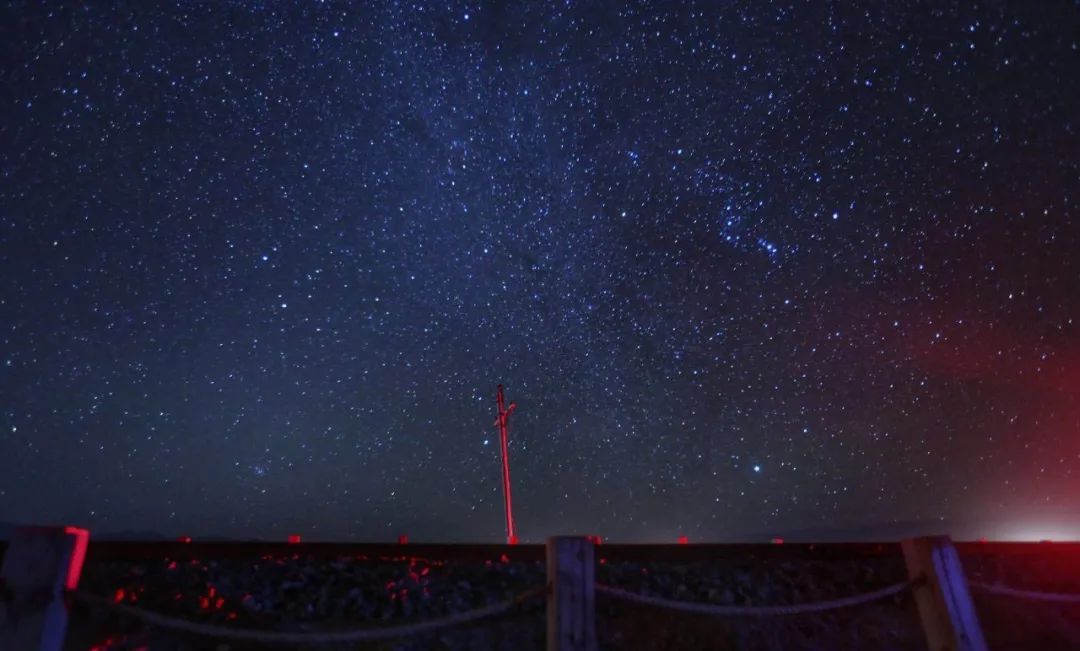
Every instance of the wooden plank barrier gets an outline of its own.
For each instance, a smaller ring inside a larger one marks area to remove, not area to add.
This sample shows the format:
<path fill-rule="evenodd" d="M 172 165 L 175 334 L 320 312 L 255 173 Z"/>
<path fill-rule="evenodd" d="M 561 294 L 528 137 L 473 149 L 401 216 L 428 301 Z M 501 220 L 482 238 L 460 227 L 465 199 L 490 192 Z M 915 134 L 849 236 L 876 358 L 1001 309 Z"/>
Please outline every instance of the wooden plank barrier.
<path fill-rule="evenodd" d="M 584 537 L 553 537 L 548 540 L 546 564 L 547 580 L 547 651 L 596 651 L 597 646 L 595 606 L 595 562 L 593 541 Z"/>
<path fill-rule="evenodd" d="M 2 578 L 0 606 L 0 651 L 62 651 L 68 618 L 66 592 L 76 590 L 89 538 L 88 531 L 72 527 L 18 527 L 6 549 L 0 574 Z M 904 539 L 901 547 L 913 588 L 919 615 L 930 651 L 988 651 L 955 546 L 947 536 Z M 596 542 L 588 537 L 551 537 L 546 544 L 547 600 L 547 651 L 597 651 L 595 596 Z M 706 554 L 712 556 L 722 545 Z"/>
<path fill-rule="evenodd" d="M 918 611 L 930 651 L 987 651 L 987 646 L 973 605 L 965 576 L 956 550 L 948 535 L 905 539 L 901 544 L 910 579 L 917 581 L 913 589 Z"/>

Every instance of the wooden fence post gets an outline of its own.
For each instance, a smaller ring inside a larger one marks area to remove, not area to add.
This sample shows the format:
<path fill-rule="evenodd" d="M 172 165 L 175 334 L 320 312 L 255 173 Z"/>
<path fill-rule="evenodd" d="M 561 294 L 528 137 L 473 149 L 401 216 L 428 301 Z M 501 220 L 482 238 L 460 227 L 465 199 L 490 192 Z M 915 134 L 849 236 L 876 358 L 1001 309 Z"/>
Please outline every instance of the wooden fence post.
<path fill-rule="evenodd" d="M 0 575 L 3 579 L 4 600 L 0 617 L 0 651 L 60 651 L 63 646 L 68 616 L 64 593 L 77 587 L 88 543 L 88 531 L 72 527 L 18 527 L 14 531 L 4 557 Z"/>
<path fill-rule="evenodd" d="M 910 578 L 923 581 L 913 588 L 918 610 L 930 651 L 988 651 L 970 595 L 967 583 L 956 549 L 947 535 L 906 539 L 902 541 L 902 549 Z"/>
<path fill-rule="evenodd" d="M 547 585 L 547 651 L 597 651 L 595 612 L 595 563 L 593 542 L 583 537 L 553 537 L 548 540 L 546 551 Z"/>

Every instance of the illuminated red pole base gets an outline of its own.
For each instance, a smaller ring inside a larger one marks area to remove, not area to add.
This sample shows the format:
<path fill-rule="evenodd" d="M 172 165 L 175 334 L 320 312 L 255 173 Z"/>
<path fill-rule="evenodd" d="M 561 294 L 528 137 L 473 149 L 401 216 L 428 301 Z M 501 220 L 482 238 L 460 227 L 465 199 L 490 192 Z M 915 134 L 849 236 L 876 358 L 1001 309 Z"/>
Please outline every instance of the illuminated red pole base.
<path fill-rule="evenodd" d="M 301 536 L 296 534 L 289 534 L 287 540 L 288 544 L 301 544 Z"/>
<path fill-rule="evenodd" d="M 680 535 L 678 538 L 678 544 L 683 545 L 687 545 L 688 543 L 688 537 L 685 535 Z"/>

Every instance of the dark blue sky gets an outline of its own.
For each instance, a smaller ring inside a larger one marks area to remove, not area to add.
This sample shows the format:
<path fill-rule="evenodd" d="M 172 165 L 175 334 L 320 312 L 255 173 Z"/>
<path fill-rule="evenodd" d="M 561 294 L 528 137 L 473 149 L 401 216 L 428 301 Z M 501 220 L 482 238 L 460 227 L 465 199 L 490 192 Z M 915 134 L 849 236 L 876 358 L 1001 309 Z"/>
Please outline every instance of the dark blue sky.
<path fill-rule="evenodd" d="M 510 426 L 516 514 L 523 539 L 574 531 L 625 539 L 724 538 L 914 520 L 977 521 L 1006 532 L 1080 530 L 1080 410 L 1073 396 L 1080 377 L 1080 136 L 1080 5 L 1050 0 L 1037 3 L 911 3 L 765 2 L 600 4 L 117 3 L 89 5 L 5 2 L 0 26 L 0 519 L 180 533 L 331 538 L 498 539 L 503 531 L 493 389 L 501 381 L 519 406 Z"/>

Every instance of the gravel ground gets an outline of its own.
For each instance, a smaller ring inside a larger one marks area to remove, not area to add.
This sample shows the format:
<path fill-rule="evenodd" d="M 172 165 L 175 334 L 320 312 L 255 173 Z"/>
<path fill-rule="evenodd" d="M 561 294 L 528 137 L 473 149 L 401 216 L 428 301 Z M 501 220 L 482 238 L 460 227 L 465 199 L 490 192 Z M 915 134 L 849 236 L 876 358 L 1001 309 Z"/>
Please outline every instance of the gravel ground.
<path fill-rule="evenodd" d="M 1036 649 L 1040 651 L 1075 651 L 1080 648 L 1080 605 L 1071 605 L 1029 601 L 1006 596 L 990 595 L 973 588 L 972 596 L 988 646 L 995 651 L 1018 649 Z M 1062 553 L 1048 548 L 1044 554 L 989 554 L 971 555 L 961 558 L 969 581 L 1000 585 L 1023 590 L 1080 595 L 1080 556 L 1074 552 Z"/>
<path fill-rule="evenodd" d="M 886 651 L 924 650 L 925 644 L 912 598 L 906 593 L 874 603 L 823 613 L 769 617 L 723 617 L 680 613 L 655 607 L 632 604 L 601 596 L 598 600 L 598 630 L 602 649 L 710 649 L 725 650 L 772 649 L 818 651 L 841 649 L 870 649 Z M 807 603 L 866 593 L 908 579 L 902 559 L 883 558 L 853 562 L 776 561 L 699 563 L 605 564 L 598 569 L 597 580 L 629 591 L 674 599 L 711 604 L 759 606 Z"/>
<path fill-rule="evenodd" d="M 112 562 L 88 563 L 80 590 L 126 604 L 191 621 L 273 631 L 325 631 L 387 626 L 426 620 L 501 602 L 545 583 L 543 562 L 518 562 L 503 558 L 486 562 L 436 561 L 411 557 L 343 557 L 331 560 L 293 554 L 245 560 Z M 821 651 L 837 649 L 924 650 L 925 644 L 912 596 L 907 592 L 870 604 L 823 613 L 769 617 L 721 617 L 681 613 L 597 595 L 598 636 L 602 649 L 683 649 Z M 783 605 L 813 602 L 866 593 L 907 579 L 902 558 L 884 556 L 854 560 L 743 560 L 735 558 L 710 562 L 600 562 L 596 581 L 633 592 L 685 601 L 730 605 Z M 1033 649 L 1059 651 L 1080 649 L 1080 606 L 1031 603 L 972 591 L 991 650 Z M 375 643 L 328 646 L 321 649 L 489 649 L 519 651 L 544 648 L 544 603 L 540 597 L 503 615 L 425 635 Z M 76 605 L 66 649 L 113 651 L 142 649 L 240 651 L 265 647 L 215 641 L 143 628 L 138 621 L 110 614 L 106 609 Z M 978 554 L 963 558 L 970 580 L 1048 592 L 1080 593 L 1080 560 L 1067 554 Z"/>
<path fill-rule="evenodd" d="M 431 619 L 505 601 L 544 583 L 544 569 L 541 563 L 517 563 L 502 559 L 485 563 L 440 562 L 416 558 L 341 558 L 331 561 L 296 556 L 266 557 L 254 560 L 118 563 L 87 564 L 79 590 L 121 603 L 188 620 L 244 628 L 292 632 L 350 630 L 355 628 L 388 626 Z M 463 648 L 508 649 L 537 648 L 543 644 L 543 599 L 536 599 L 509 614 L 439 633 L 385 643 L 341 646 L 337 648 L 406 649 L 456 649 Z M 72 636 L 79 637 L 70 647 L 84 649 L 97 643 L 104 650 L 135 649 L 147 644 L 151 649 L 247 649 L 259 646 L 236 644 L 221 646 L 208 640 L 140 629 L 139 623 L 102 612 L 100 608 L 79 608 L 73 614 Z"/>

